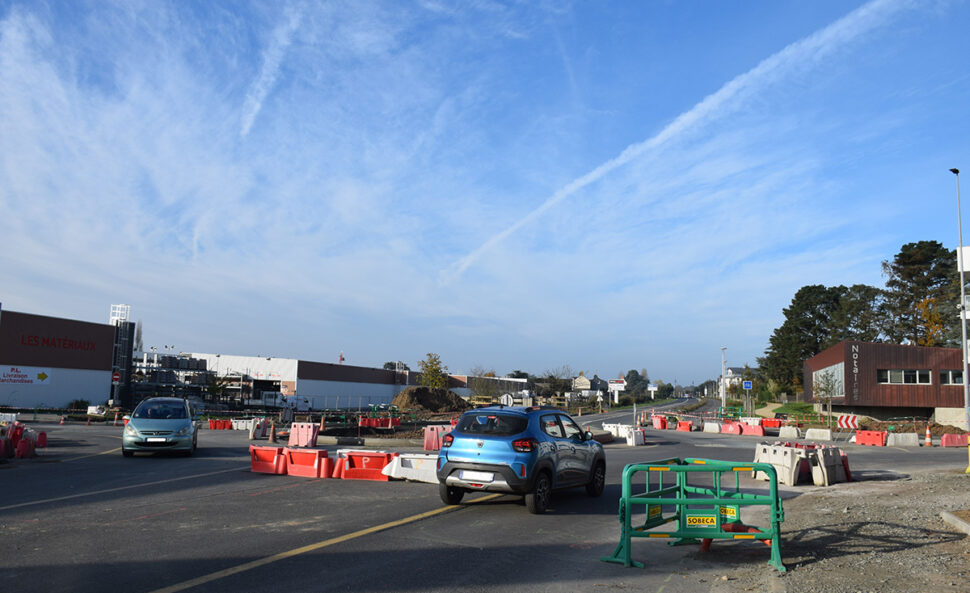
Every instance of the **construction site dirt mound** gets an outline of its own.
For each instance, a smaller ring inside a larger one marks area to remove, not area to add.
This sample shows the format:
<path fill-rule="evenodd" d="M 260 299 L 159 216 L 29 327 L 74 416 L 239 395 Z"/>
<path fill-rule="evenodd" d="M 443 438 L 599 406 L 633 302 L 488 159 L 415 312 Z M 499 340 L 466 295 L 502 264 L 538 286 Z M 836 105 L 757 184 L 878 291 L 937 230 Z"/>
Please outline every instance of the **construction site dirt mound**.
<path fill-rule="evenodd" d="M 443 389 L 430 389 L 426 387 L 408 387 L 395 396 L 392 404 L 403 410 L 427 411 L 432 413 L 455 412 L 462 412 L 472 407 L 469 403 L 453 392 Z"/>

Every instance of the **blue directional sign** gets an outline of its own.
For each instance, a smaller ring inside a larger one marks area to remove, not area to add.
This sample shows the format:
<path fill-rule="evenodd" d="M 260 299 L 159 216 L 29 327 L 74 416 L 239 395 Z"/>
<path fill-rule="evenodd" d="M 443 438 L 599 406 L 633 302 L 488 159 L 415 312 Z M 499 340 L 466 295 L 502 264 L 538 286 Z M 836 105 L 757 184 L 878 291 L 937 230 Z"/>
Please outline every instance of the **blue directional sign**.
<path fill-rule="evenodd" d="M 747 390 L 751 390 L 752 388 L 752 381 L 743 381 L 743 389 Z"/>

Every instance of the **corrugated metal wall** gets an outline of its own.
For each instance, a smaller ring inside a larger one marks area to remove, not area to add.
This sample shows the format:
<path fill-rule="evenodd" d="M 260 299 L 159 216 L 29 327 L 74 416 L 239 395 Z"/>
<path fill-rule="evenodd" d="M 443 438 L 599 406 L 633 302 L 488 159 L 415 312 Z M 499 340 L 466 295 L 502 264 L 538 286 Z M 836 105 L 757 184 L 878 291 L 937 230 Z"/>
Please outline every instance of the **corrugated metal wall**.
<path fill-rule="evenodd" d="M 909 408 L 958 407 L 963 405 L 963 386 L 959 384 L 953 385 L 941 385 L 940 380 L 940 370 L 959 370 L 962 366 L 962 352 L 958 349 L 857 342 L 841 342 L 810 359 L 804 363 L 803 372 L 806 394 L 811 396 L 813 372 L 840 362 L 845 362 L 846 405 L 883 406 Z M 878 382 L 877 370 L 930 370 L 930 384 L 882 384 Z"/>

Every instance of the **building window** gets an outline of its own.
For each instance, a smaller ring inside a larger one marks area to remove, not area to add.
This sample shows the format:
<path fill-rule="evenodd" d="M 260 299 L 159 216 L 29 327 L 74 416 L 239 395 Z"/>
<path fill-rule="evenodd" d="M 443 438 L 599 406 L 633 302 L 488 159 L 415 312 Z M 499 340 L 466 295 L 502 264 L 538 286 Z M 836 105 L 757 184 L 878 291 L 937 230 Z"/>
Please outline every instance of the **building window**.
<path fill-rule="evenodd" d="M 931 370 L 889 369 L 887 370 L 877 370 L 877 382 L 883 384 L 917 384 L 926 385 L 931 384 Z"/>
<path fill-rule="evenodd" d="M 962 377 L 962 372 L 959 370 L 944 370 L 940 372 L 940 383 L 943 385 L 962 385 L 963 382 Z"/>

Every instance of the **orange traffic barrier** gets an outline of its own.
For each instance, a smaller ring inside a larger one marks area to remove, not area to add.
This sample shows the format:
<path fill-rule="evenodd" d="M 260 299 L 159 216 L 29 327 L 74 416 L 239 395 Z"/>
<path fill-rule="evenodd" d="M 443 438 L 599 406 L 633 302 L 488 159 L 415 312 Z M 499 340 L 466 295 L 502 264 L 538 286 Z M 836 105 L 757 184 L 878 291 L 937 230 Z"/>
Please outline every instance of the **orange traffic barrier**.
<path fill-rule="evenodd" d="M 307 449 L 296 449 L 287 447 L 284 451 L 286 458 L 287 474 L 297 476 L 316 478 L 330 478 L 333 471 L 333 460 L 329 458 L 327 450 Z"/>
<path fill-rule="evenodd" d="M 444 435 L 452 429 L 452 425 L 430 425 L 424 427 L 424 442 L 423 447 L 425 451 L 435 451 L 440 450 Z"/>
<path fill-rule="evenodd" d="M 885 446 L 888 432 L 884 431 L 876 431 L 858 430 L 856 433 L 856 445 L 881 446 Z"/>
<path fill-rule="evenodd" d="M 33 456 L 34 452 L 34 444 L 32 440 L 27 438 L 19 440 L 16 450 L 15 455 L 16 458 L 29 458 Z"/>
<path fill-rule="evenodd" d="M 345 458 L 338 458 L 334 463 L 334 467 L 331 476 L 334 479 L 342 479 L 344 467 L 345 467 Z"/>
<path fill-rule="evenodd" d="M 777 419 L 761 418 L 761 426 L 764 428 L 780 428 L 782 425 L 782 419 Z"/>
<path fill-rule="evenodd" d="M 9 457 L 8 453 L 11 449 L 10 440 L 7 438 L 0 438 L 0 459 L 5 459 Z"/>
<path fill-rule="evenodd" d="M 676 429 L 678 431 L 684 431 L 691 432 L 693 423 L 690 421 L 678 421 Z"/>
<path fill-rule="evenodd" d="M 250 445 L 249 449 L 251 456 L 251 471 L 259 473 L 265 473 L 281 475 L 287 475 L 287 465 L 283 447 L 271 447 Z"/>
<path fill-rule="evenodd" d="M 315 447 L 317 441 L 319 430 L 319 426 L 313 423 L 292 423 L 290 431 L 288 445 L 291 447 L 297 446 L 304 447 Z"/>
<path fill-rule="evenodd" d="M 944 434 L 941 438 L 941 447 L 968 447 L 968 437 L 970 437 L 970 432 L 965 434 Z"/>
<path fill-rule="evenodd" d="M 40 448 L 46 448 L 47 444 L 47 437 L 46 432 L 38 432 L 36 446 Z"/>
<path fill-rule="evenodd" d="M 742 427 L 741 423 L 733 422 L 724 422 L 721 426 L 721 433 L 726 434 L 733 434 L 738 435 L 742 434 Z"/>
<path fill-rule="evenodd" d="M 656 429 L 663 430 L 667 429 L 667 418 L 664 416 L 653 416 L 653 427 Z"/>
<path fill-rule="evenodd" d="M 389 476 L 384 475 L 381 471 L 391 460 L 394 454 L 359 451 L 349 451 L 340 471 L 340 479 L 350 480 L 389 481 Z"/>
<path fill-rule="evenodd" d="M 851 473 L 849 467 L 849 463 L 848 458 L 844 451 L 840 449 L 840 453 L 846 479 L 847 483 L 852 481 Z"/>
<path fill-rule="evenodd" d="M 742 435 L 761 436 L 761 437 L 765 436 L 764 426 L 757 425 L 759 426 L 749 425 L 743 422 L 740 426 Z"/>

